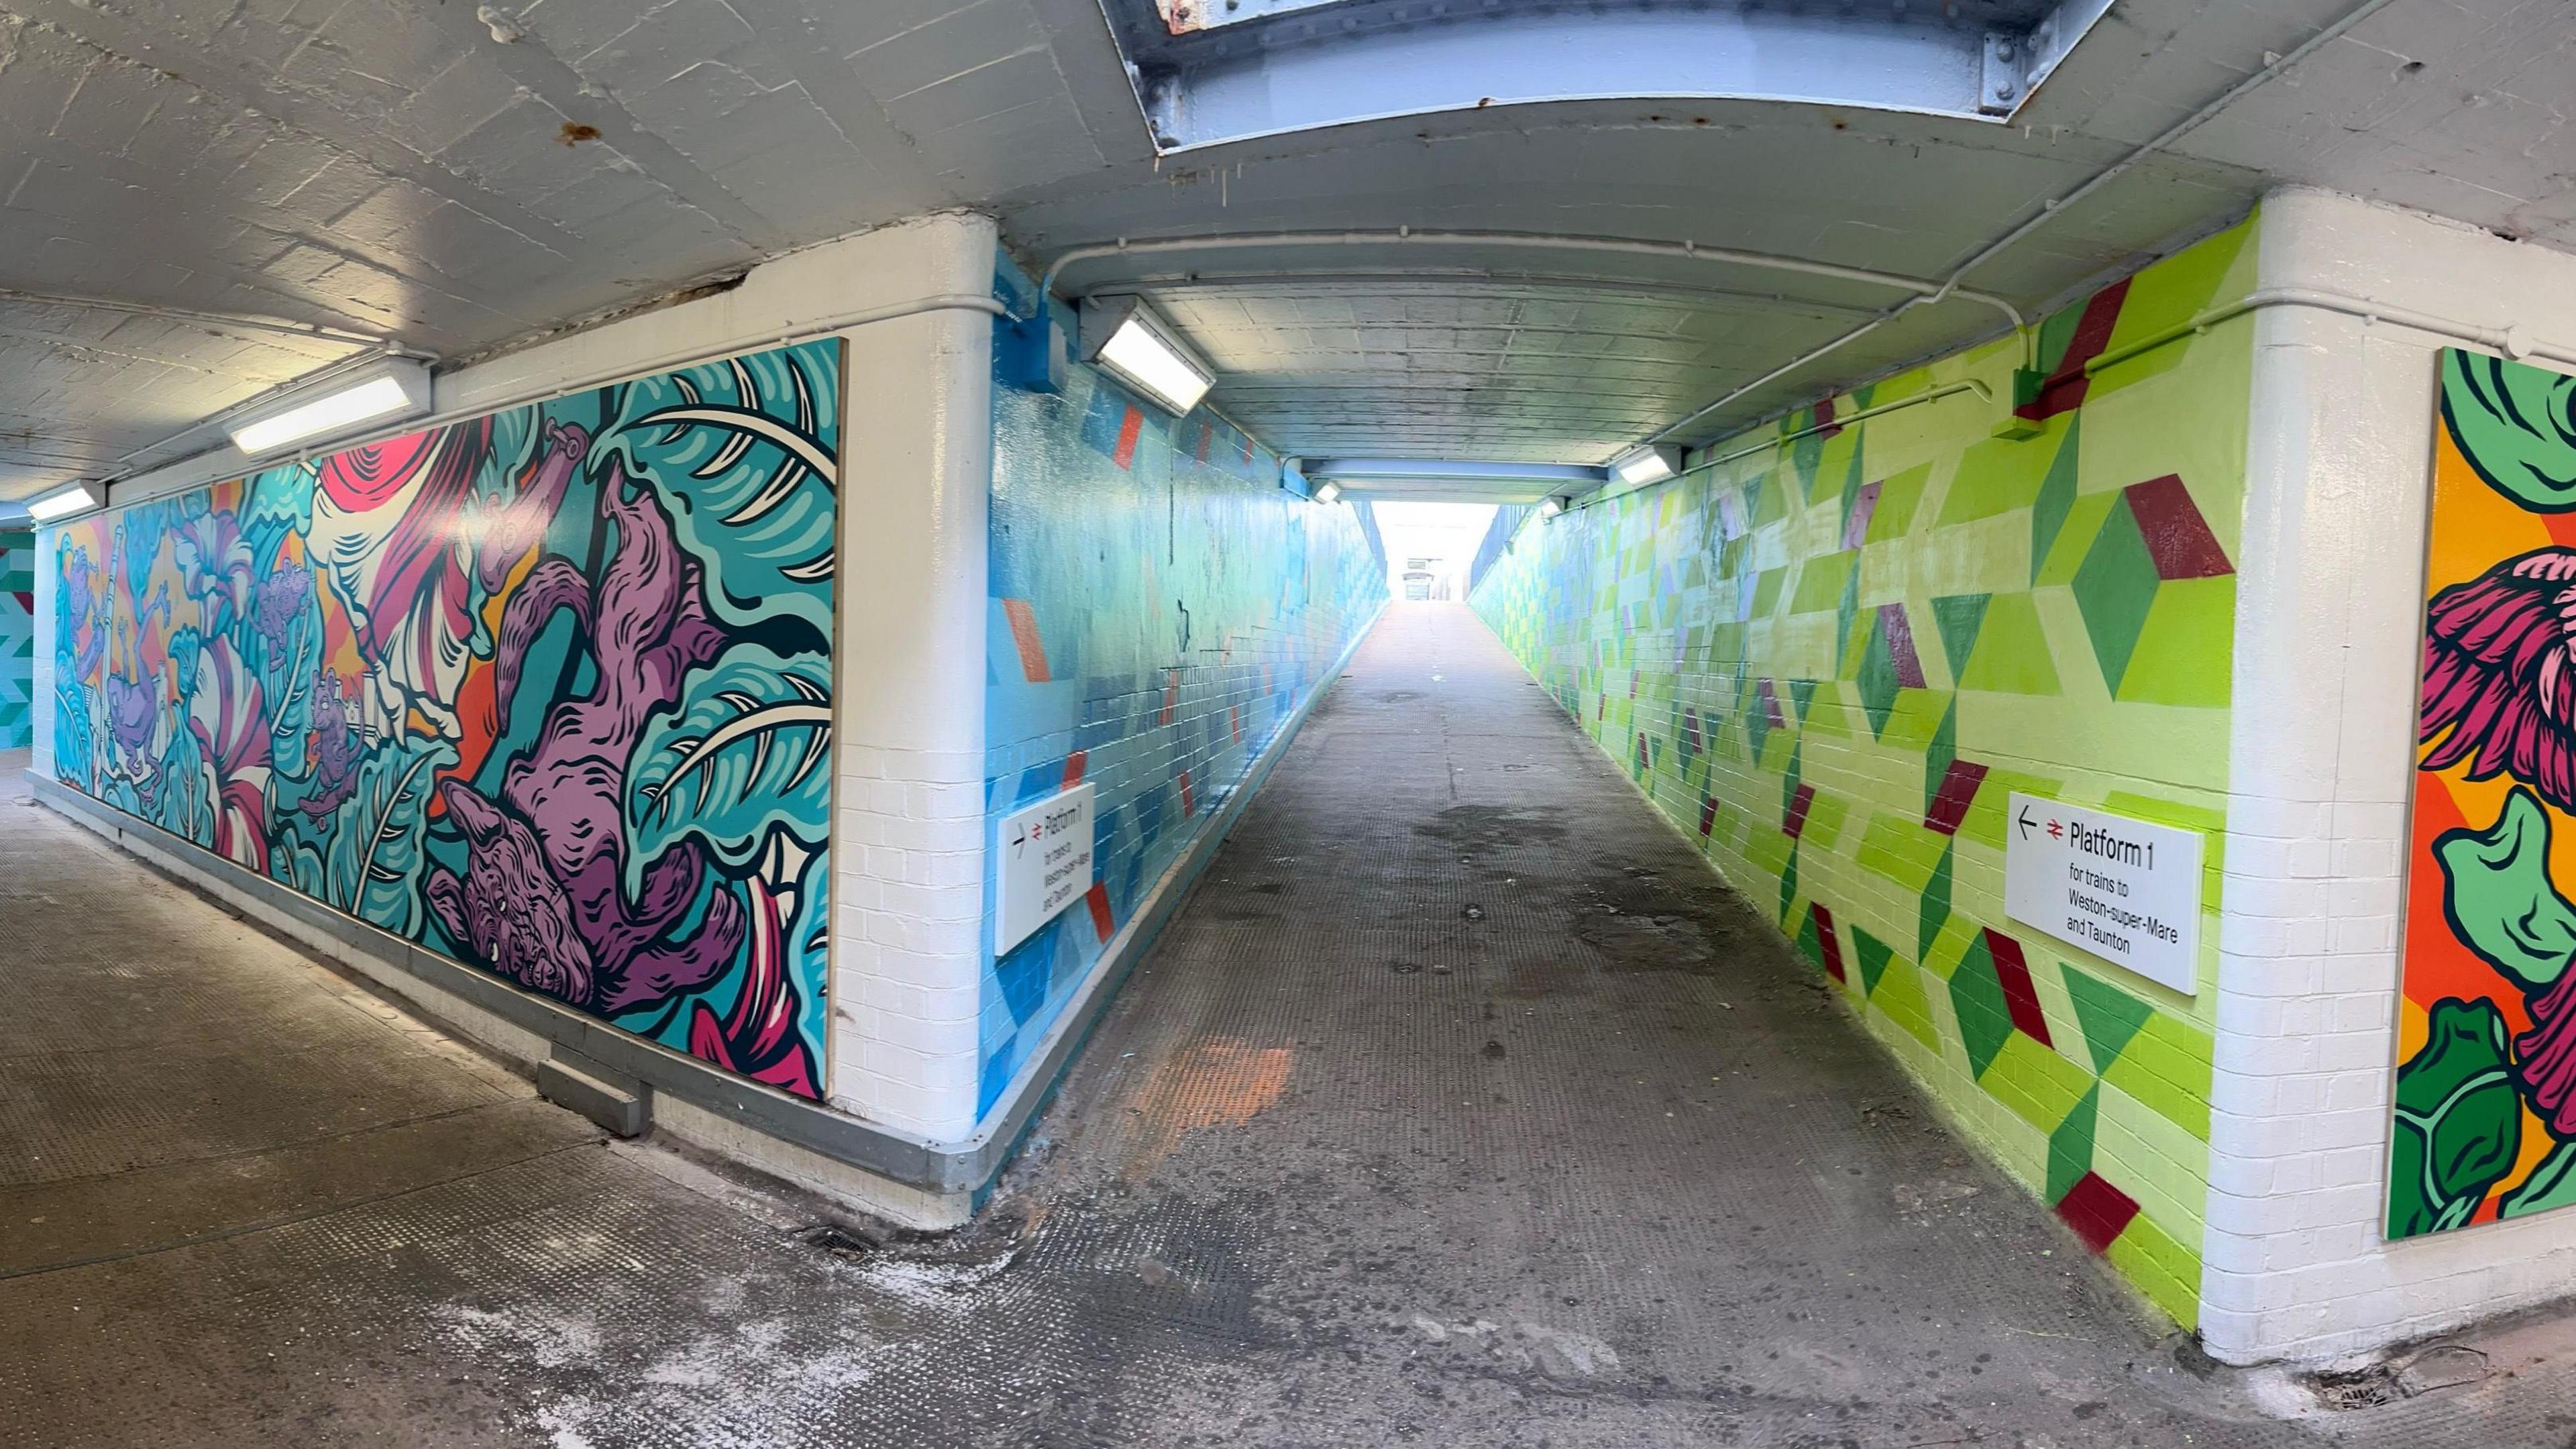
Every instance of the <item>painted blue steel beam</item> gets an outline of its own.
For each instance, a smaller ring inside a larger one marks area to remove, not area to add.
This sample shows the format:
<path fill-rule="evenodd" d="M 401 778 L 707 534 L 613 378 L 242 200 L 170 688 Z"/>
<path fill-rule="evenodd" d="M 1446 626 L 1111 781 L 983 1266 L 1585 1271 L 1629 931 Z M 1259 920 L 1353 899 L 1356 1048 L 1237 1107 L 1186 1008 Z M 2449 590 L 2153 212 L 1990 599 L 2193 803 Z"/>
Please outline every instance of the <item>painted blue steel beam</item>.
<path fill-rule="evenodd" d="M 2109 0 L 1953 0 L 1940 4 L 1889 0 L 1810 11 L 1749 0 L 1645 0 L 1577 6 L 1522 0 L 1240 0 L 1107 0 L 1160 149 L 1166 151 L 1386 117 L 1502 105 L 1601 99 L 1772 99 L 2005 120 L 2108 7 Z"/>
<path fill-rule="evenodd" d="M 1333 481 L 1352 494 L 1390 500 L 1531 503 L 1545 497 L 1581 497 L 1601 488 L 1609 478 L 1602 467 L 1542 463 L 1372 458 L 1311 458 L 1297 461 L 1298 471 L 1314 482 Z"/>

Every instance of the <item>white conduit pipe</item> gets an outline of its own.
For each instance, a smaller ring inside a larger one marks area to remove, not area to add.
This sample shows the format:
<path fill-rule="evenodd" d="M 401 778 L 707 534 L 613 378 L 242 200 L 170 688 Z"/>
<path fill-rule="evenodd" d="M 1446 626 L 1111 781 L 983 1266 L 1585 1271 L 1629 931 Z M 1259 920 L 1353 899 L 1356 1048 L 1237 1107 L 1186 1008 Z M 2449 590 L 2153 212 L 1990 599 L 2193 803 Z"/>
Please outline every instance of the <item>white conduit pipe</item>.
<path fill-rule="evenodd" d="M 2271 57 L 2264 66 L 2068 192 L 2043 204 L 2040 210 L 1969 257 L 1933 293 L 1908 300 L 1885 313 L 1738 388 L 1647 438 L 1647 443 L 1661 442 L 1710 414 L 1888 324 L 1915 306 L 1965 294 L 1958 284 L 1971 273 L 2039 229 L 2062 212 L 2200 126 L 2246 94 L 2292 68 L 2388 4 L 2389 0 L 2366 0 L 2286 54 Z"/>
<path fill-rule="evenodd" d="M 407 423 L 385 436 L 423 431 L 549 398 L 591 390 L 611 383 L 673 370 L 759 348 L 786 346 L 860 326 L 939 311 L 961 310 L 982 312 L 998 318 L 1009 318 L 1009 310 L 992 296 L 977 294 L 942 294 L 907 302 L 788 323 L 781 330 L 714 345 L 704 345 L 638 362 L 622 362 L 573 380 L 545 383 L 542 388 L 439 413 Z M 336 442 L 309 452 L 334 453 L 352 444 Z"/>
<path fill-rule="evenodd" d="M 2458 322 L 2426 313 L 2320 289 L 2283 287 L 2258 289 L 2237 300 L 2205 310 L 2191 318 L 2095 356 L 2082 366 L 2081 375 L 2090 377 L 2149 352 L 2258 311 L 2279 307 L 2300 307 L 2352 317 L 2368 325 L 2387 324 L 2497 353 L 2516 360 L 2537 358 L 2576 367 L 2576 346 L 2536 341 L 2515 327 L 2493 328 Z M 1688 476 L 1823 432 L 1967 391 L 1991 402 L 1992 390 L 1976 380 L 1962 380 L 1783 434 L 1692 464 L 1667 478 L 1615 493 L 1599 492 L 1574 505 L 1578 510 L 1668 485 Z"/>
<path fill-rule="evenodd" d="M 321 324 L 289 322 L 244 315 L 65 294 L 41 293 L 12 288 L 0 288 L 0 303 L 31 305 L 98 311 L 183 322 L 210 327 L 227 327 L 301 338 L 340 345 L 370 348 L 379 352 L 432 361 L 435 355 L 405 350 L 390 339 Z"/>
<path fill-rule="evenodd" d="M 1035 291 L 1039 300 L 1051 296 L 1062 273 L 1070 266 L 1105 258 L 1182 252 L 1389 244 L 1593 252 L 1660 257 L 1809 275 L 1884 287 L 1914 294 L 1907 306 L 1955 297 L 1999 309 L 2017 329 L 2027 324 L 2019 310 L 2005 298 L 1956 286 L 1956 278 L 1946 282 L 1743 250 L 1702 247 L 1694 243 L 1512 232 L 1433 231 L 1401 226 L 1395 229 L 1256 233 L 1120 241 L 1069 249 L 1052 260 Z"/>
<path fill-rule="evenodd" d="M 100 481 L 104 486 L 125 475 L 125 465 L 162 447 L 224 422 L 276 399 L 279 394 L 309 388 L 326 382 L 343 373 L 359 369 L 378 360 L 385 353 L 368 351 L 340 357 L 198 420 L 179 431 L 131 451 L 114 460 L 114 469 Z"/>
<path fill-rule="evenodd" d="M 942 294 L 907 302 L 790 322 L 781 330 L 671 353 L 641 361 L 625 361 L 577 378 L 555 380 L 508 395 L 406 421 L 360 439 L 339 439 L 265 461 L 263 470 L 387 438 L 420 432 L 555 397 L 586 391 L 620 381 L 672 370 L 758 348 L 783 346 L 873 323 L 941 311 L 976 311 L 1007 320 L 1010 311 L 994 297 L 977 294 Z M 180 482 L 131 498 L 112 494 L 110 505 L 141 502 L 193 487 L 206 480 Z M 162 443 L 193 434 L 255 405 L 257 398 L 202 420 Z M 155 444 L 127 456 L 132 458 L 163 444 Z M 191 461 L 185 457 L 171 460 L 165 467 Z M 189 457 L 202 457 L 219 450 L 209 449 Z"/>
<path fill-rule="evenodd" d="M 1574 504 L 1568 512 L 1600 505 L 1632 494 L 1660 488 L 1731 462 L 1826 431 L 1851 426 L 1879 416 L 1968 392 L 1991 405 L 1993 390 L 1982 381 L 1967 378 L 1772 437 L 1716 457 L 1703 459 L 1665 478 L 1613 492 L 1599 491 Z"/>

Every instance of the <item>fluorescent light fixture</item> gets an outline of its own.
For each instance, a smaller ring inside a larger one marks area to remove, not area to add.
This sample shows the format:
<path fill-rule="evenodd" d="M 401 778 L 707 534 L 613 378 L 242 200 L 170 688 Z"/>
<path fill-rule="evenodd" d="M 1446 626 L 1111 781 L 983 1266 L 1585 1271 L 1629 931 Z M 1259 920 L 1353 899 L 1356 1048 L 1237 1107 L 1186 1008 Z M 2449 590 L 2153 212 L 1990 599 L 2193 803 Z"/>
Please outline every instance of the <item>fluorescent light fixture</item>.
<path fill-rule="evenodd" d="M 310 441 L 349 434 L 367 424 L 423 415 L 430 410 L 430 386 L 426 366 L 410 359 L 386 358 L 357 372 L 334 378 L 327 386 L 298 390 L 276 404 L 226 425 L 237 448 L 247 456 L 260 456 Z"/>
<path fill-rule="evenodd" d="M 1652 444 L 1635 448 L 1613 460 L 1610 466 L 1613 476 L 1622 484 L 1633 487 L 1658 482 L 1676 475 L 1680 466 L 1680 450 L 1670 445 Z"/>
<path fill-rule="evenodd" d="M 31 518 L 41 522 L 47 522 L 100 508 L 104 503 L 104 491 L 100 484 L 87 481 L 77 481 L 29 501 L 26 506 Z"/>
<path fill-rule="evenodd" d="M 1541 501 L 1538 507 L 1538 513 L 1543 518 L 1552 518 L 1565 512 L 1567 507 L 1566 499 L 1559 496 L 1549 496 Z"/>
<path fill-rule="evenodd" d="M 1199 404 L 1212 386 L 1216 375 L 1137 297 L 1107 299 L 1085 299 L 1082 305 L 1081 325 L 1084 360 L 1094 362 L 1172 414 L 1183 415 Z"/>
<path fill-rule="evenodd" d="M 1312 497 L 1317 502 L 1327 504 L 1337 501 L 1342 495 L 1343 490 L 1338 482 L 1325 481 L 1313 489 Z"/>

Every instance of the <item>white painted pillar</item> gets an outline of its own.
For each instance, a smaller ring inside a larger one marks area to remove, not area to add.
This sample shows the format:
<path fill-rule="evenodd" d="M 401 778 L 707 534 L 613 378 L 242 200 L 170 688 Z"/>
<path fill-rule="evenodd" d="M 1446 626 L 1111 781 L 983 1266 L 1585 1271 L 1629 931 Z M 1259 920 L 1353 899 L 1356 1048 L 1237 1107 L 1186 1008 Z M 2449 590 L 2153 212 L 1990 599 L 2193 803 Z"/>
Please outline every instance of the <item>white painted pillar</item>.
<path fill-rule="evenodd" d="M 847 374 L 838 634 L 841 779 L 835 846 L 838 882 L 831 1012 L 831 1101 L 843 1110 L 944 1145 L 962 1142 L 975 1130 L 983 905 L 986 571 L 991 432 L 991 325 L 984 314 L 948 311 L 877 324 L 852 337 Z M 989 292 L 997 253 L 990 221 L 959 216 L 924 234 L 922 295 Z"/>
<path fill-rule="evenodd" d="M 2235 656 L 2227 846 L 2201 1326 L 2208 1350 L 2226 1362 L 2322 1357 L 2370 1348 L 2576 1291 L 2576 1210 L 2389 1243 L 2384 1237 L 2408 822 L 2439 351 L 2448 337 L 2293 305 L 2266 310 L 2257 320 Z M 2325 289 L 2478 327 L 2522 326 L 2556 344 L 2576 343 L 2576 259 L 2460 225 L 2326 193 L 2289 190 L 2265 201 L 2257 286 Z"/>

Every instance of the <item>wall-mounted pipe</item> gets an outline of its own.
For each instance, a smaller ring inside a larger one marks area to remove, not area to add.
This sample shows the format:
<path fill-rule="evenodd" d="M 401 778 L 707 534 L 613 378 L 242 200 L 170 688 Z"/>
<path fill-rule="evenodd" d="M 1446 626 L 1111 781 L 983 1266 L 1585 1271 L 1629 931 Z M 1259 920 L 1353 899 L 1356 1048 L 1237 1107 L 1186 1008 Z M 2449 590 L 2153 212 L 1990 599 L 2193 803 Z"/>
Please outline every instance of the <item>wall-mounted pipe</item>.
<path fill-rule="evenodd" d="M 1608 478 L 1605 470 L 1596 466 L 1547 463 L 1345 457 L 1301 459 L 1300 472 L 1310 478 L 1357 482 L 1410 481 L 1513 482 L 1549 484 L 1567 487 L 1598 487 Z"/>
<path fill-rule="evenodd" d="M 976 311 L 1007 320 L 1010 310 L 991 296 L 976 294 L 941 294 L 906 302 L 791 322 L 778 330 L 616 364 L 576 378 L 548 380 L 544 385 L 461 408 L 447 409 L 365 437 L 339 439 L 288 455 L 269 459 L 263 467 L 274 467 L 389 437 L 420 432 L 549 398 L 582 392 L 627 379 L 664 372 L 756 348 L 783 346 L 869 324 L 940 311 Z M 120 490 L 110 492 L 110 506 L 148 501 L 210 480 L 190 477 L 129 498 Z M 191 435 L 255 405 L 254 398 L 194 424 L 153 447 Z M 223 450 L 211 447 L 195 454 L 171 459 L 155 468 L 174 467 Z M 126 456 L 130 459 L 152 450 L 148 447 Z"/>
<path fill-rule="evenodd" d="M 368 350 L 339 357 L 287 381 L 264 388 L 260 392 L 195 421 L 180 430 L 116 457 L 101 482 L 110 484 L 133 473 L 132 464 L 158 450 L 210 428 L 215 428 L 273 399 L 282 392 L 312 387 L 375 362 L 384 353 Z"/>
<path fill-rule="evenodd" d="M 2368 325 L 2389 324 L 2494 352 L 2516 360 L 2537 358 L 2576 367 L 2576 345 L 2537 340 L 2513 327 L 2485 327 L 2322 289 L 2281 287 L 2262 288 L 2094 356 L 2080 368 L 2088 378 L 2145 354 L 2255 312 L 2276 307 L 2302 307 L 2356 318 Z M 1690 465 L 1669 478 L 1616 493 L 1598 493 L 1575 505 L 1580 509 L 1669 484 L 1727 463 L 1833 428 L 1839 428 L 1967 390 L 1991 402 L 1992 390 L 1984 383 L 1969 378 L 1774 437 Z"/>
<path fill-rule="evenodd" d="M 1515 232 L 1437 231 L 1401 227 L 1393 229 L 1220 234 L 1196 237 L 1129 240 L 1071 248 L 1055 257 L 1044 273 L 1034 296 L 1041 302 L 1052 294 L 1063 272 L 1071 266 L 1112 257 L 1195 252 L 1365 245 L 1448 246 L 1584 252 L 1658 257 L 1814 276 L 1899 290 L 1912 294 L 1913 304 L 1942 301 L 1953 297 L 1997 309 L 2017 328 L 2026 325 L 2021 313 L 2008 299 L 1941 281 L 1746 250 L 1704 247 L 1695 243 Z"/>
<path fill-rule="evenodd" d="M 1768 384 L 1792 373 L 1871 333 L 1928 300 L 1919 296 L 1910 298 L 1848 332 L 1763 374 L 1652 434 L 1645 440 L 1648 444 L 1667 441 L 1701 419 L 1726 407 Z M 2031 329 L 2022 326 L 2019 331 L 2026 336 L 2033 336 Z"/>
<path fill-rule="evenodd" d="M 2513 327 L 2492 328 L 2458 322 L 2425 313 L 2319 289 L 2283 287 L 2258 289 L 2240 300 L 2208 309 L 2190 319 L 2105 352 L 2086 362 L 2083 371 L 2087 376 L 2251 312 L 2279 306 L 2305 307 L 2353 317 L 2369 324 L 2387 323 L 2492 351 L 2516 360 L 2540 358 L 2576 367 L 2576 346 L 2537 341 Z"/>
<path fill-rule="evenodd" d="M 1992 389 L 1981 380 L 1963 379 L 1769 438 L 1716 457 L 1701 459 L 1667 477 L 1615 492 L 1599 492 L 1572 505 L 1576 509 L 1589 508 L 1637 493 L 1657 489 L 1748 456 L 1830 430 L 1856 425 L 1870 419 L 1966 392 L 1991 405 L 1994 397 Z"/>
<path fill-rule="evenodd" d="M 1342 284 L 1396 285 L 1441 282 L 1527 287 L 1535 289 L 1560 288 L 1664 298 L 1718 298 L 1766 307 L 1858 316 L 1876 315 L 1875 307 L 1686 282 L 1594 277 L 1563 273 L 1500 270 L 1472 267 L 1420 267 L 1396 269 L 1314 270 L 1286 272 L 1151 272 L 1109 280 L 1085 291 L 1086 296 L 1113 295 L 1126 288 L 1175 289 Z"/>
<path fill-rule="evenodd" d="M 1958 285 L 1973 272 L 2040 229 L 2070 207 L 2202 125 L 2249 92 L 2290 69 L 2385 6 L 2390 0 L 2364 0 L 2357 6 L 2286 53 L 2270 57 L 2262 67 L 2066 193 L 2042 203 L 2041 209 L 1971 255 L 1932 294 L 1908 299 L 1858 327 L 1745 384 L 1651 436 L 1647 442 L 1664 441 L 1703 418 L 1881 328 L 1915 306 L 1955 295 L 1968 296 Z M 2023 327 L 2026 349 L 2035 346 L 2036 337 Z"/>
<path fill-rule="evenodd" d="M 0 302 L 97 311 L 190 323 L 203 326 L 235 328 L 394 353 L 433 362 L 435 355 L 400 348 L 393 340 L 321 324 L 288 322 L 246 315 L 67 294 L 43 293 L 0 287 Z"/>

